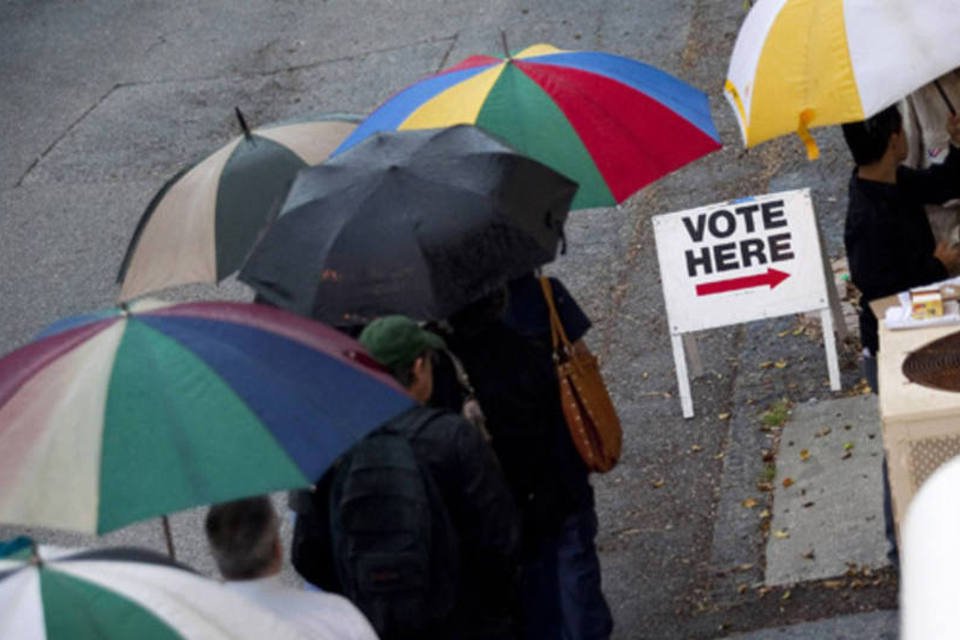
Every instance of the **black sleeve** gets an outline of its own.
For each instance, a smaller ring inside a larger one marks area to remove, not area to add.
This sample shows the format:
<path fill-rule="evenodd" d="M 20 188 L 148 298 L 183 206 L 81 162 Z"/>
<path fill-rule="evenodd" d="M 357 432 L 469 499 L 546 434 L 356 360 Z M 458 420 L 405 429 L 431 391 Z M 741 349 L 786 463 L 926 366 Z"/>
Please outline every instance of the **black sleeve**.
<path fill-rule="evenodd" d="M 291 562 L 298 574 L 306 581 L 324 590 L 342 594 L 342 588 L 336 573 L 336 569 L 332 553 L 332 543 L 330 532 L 329 498 L 333 475 L 331 468 L 318 482 L 315 491 L 299 496 L 307 500 L 299 500 L 290 548 Z"/>
<path fill-rule="evenodd" d="M 960 197 L 960 149 L 950 144 L 948 155 L 943 163 L 920 170 L 902 166 L 898 168 L 897 175 L 898 186 L 907 198 L 916 203 L 925 204 L 941 204 L 952 199 Z"/>
<path fill-rule="evenodd" d="M 868 301 L 911 288 L 944 279 L 949 276 L 943 264 L 930 253 L 902 241 L 900 228 L 888 219 L 879 221 L 875 224 L 861 227 L 857 238 L 848 248 L 848 258 L 855 277 L 855 283 Z"/>
<path fill-rule="evenodd" d="M 478 547 L 488 550 L 503 557 L 514 557 L 518 550 L 519 540 L 519 515 L 512 495 L 495 454 L 479 430 L 468 422 L 457 417 L 463 426 L 457 430 L 456 436 L 461 513 L 465 530 L 475 532 L 475 541 Z"/>

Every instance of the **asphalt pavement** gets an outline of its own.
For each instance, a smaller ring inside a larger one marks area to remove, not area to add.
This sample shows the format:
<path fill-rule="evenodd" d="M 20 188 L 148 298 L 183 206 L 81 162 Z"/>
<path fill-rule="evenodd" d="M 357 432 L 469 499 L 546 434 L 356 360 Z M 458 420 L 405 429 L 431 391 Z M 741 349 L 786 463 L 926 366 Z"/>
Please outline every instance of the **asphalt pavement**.
<path fill-rule="evenodd" d="M 604 587 L 616 618 L 615 638 L 752 638 L 896 637 L 896 574 L 886 566 L 877 496 L 879 426 L 870 396 L 860 392 L 855 342 L 840 344 L 842 391 L 831 391 L 817 325 L 795 315 L 697 333 L 703 372 L 692 381 L 695 417 L 682 418 L 650 219 L 654 215 L 749 195 L 810 187 L 828 258 L 842 258 L 842 221 L 850 162 L 836 129 L 815 131 L 823 157 L 808 163 L 799 140 L 786 138 L 744 152 L 734 118 L 721 94 L 727 61 L 746 7 L 736 0 L 467 2 L 303 0 L 186 3 L 26 1 L 0 3 L 0 238 L 0 352 L 22 345 L 45 325 L 63 316 L 113 304 L 116 271 L 140 214 L 156 190 L 179 168 L 239 134 L 232 110 L 239 105 L 252 126 L 316 111 L 365 114 L 399 87 L 475 53 L 500 53 L 503 34 L 513 50 L 541 41 L 571 49 L 597 49 L 634 57 L 669 71 L 707 92 L 725 148 L 644 189 L 619 207 L 574 212 L 567 226 L 568 252 L 552 266 L 595 321 L 588 340 L 600 357 L 625 427 L 625 450 L 618 468 L 596 479 Z M 159 524 L 152 520 L 100 538 L 33 530 L 38 539 L 72 545 L 137 544 L 164 550 Z M 172 516 L 178 556 L 207 574 L 213 569 L 200 534 L 200 510 Z M 195 286 L 161 294 L 168 298 L 250 299 L 248 289 L 230 280 L 219 287 Z M 0 526 L 0 539 L 22 529 Z"/>

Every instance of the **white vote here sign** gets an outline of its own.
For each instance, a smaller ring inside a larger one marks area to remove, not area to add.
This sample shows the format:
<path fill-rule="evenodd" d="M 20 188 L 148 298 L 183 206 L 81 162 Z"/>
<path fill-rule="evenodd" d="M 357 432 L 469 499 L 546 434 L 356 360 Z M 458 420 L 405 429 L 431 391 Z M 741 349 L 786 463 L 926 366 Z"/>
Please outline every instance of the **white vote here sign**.
<path fill-rule="evenodd" d="M 805 189 L 744 198 L 683 211 L 655 216 L 653 220 L 662 282 L 671 334 L 676 334 L 740 323 L 764 318 L 825 308 L 828 302 L 821 248 L 809 190 Z"/>
<path fill-rule="evenodd" d="M 694 415 L 687 369 L 685 338 L 695 347 L 690 332 L 807 311 L 820 310 L 831 389 L 840 390 L 840 382 L 825 265 L 809 190 L 805 189 L 744 198 L 683 211 L 655 216 L 653 222 L 660 270 L 683 413 L 686 418 Z"/>

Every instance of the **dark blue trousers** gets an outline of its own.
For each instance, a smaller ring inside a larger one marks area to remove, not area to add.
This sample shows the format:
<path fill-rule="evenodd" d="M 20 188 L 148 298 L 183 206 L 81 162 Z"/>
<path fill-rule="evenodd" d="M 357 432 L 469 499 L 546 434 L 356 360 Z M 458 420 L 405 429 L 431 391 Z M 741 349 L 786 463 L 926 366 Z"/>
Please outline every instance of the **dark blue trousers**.
<path fill-rule="evenodd" d="M 611 635 L 613 626 L 612 616 L 601 590 L 600 566 L 595 545 L 597 518 L 592 503 L 585 508 L 569 516 L 556 536 L 544 540 L 532 557 L 525 562 L 523 568 L 522 591 L 524 623 L 524 637 L 531 640 L 605 640 Z"/>

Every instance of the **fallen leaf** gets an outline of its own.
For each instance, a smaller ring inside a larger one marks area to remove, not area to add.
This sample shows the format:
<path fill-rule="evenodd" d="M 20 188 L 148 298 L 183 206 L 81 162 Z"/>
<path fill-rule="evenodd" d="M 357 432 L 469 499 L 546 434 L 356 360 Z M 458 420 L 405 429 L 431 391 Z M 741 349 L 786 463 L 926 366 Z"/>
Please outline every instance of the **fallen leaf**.
<path fill-rule="evenodd" d="M 754 564 L 752 563 L 742 563 L 736 567 L 737 570 L 741 572 L 748 571 L 753 568 Z"/>
<path fill-rule="evenodd" d="M 791 333 L 795 336 L 802 334 L 804 330 L 804 326 L 799 326 Z"/>
<path fill-rule="evenodd" d="M 698 452 L 702 450 L 702 448 L 699 444 L 695 444 L 690 447 L 690 451 L 694 453 Z"/>
<path fill-rule="evenodd" d="M 774 367 L 778 369 L 782 369 L 786 367 L 788 362 L 784 359 L 779 359 L 781 360 L 777 360 L 774 364 Z"/>
<path fill-rule="evenodd" d="M 853 442 L 848 441 L 843 444 L 843 449 L 846 451 L 852 450 L 855 446 Z"/>
<path fill-rule="evenodd" d="M 652 483 L 653 488 L 658 489 L 664 486 L 665 482 L 666 481 L 662 479 L 658 479 Z"/>
<path fill-rule="evenodd" d="M 822 437 L 830 434 L 832 430 L 829 426 L 824 426 L 819 430 L 815 433 L 815 437 Z"/>
<path fill-rule="evenodd" d="M 784 601 L 788 600 L 791 596 L 791 592 L 790 590 L 786 590 L 781 596 L 781 600 Z"/>
<path fill-rule="evenodd" d="M 764 361 L 758 364 L 759 368 L 763 369 L 767 369 L 772 367 L 774 365 L 773 361 Z"/>
<path fill-rule="evenodd" d="M 714 456 L 714 459 L 719 460 L 723 458 L 724 456 L 724 452 L 720 452 Z"/>
<path fill-rule="evenodd" d="M 801 555 L 804 558 L 810 560 L 814 560 L 815 558 L 815 554 L 814 550 L 811 550 Z"/>
<path fill-rule="evenodd" d="M 841 460 L 845 460 L 850 458 L 852 457 L 852 453 L 851 451 L 847 451 L 841 456 Z"/>
<path fill-rule="evenodd" d="M 840 580 L 827 580 L 823 582 L 823 586 L 828 589 L 836 589 L 840 588 L 844 585 L 844 581 Z"/>
<path fill-rule="evenodd" d="M 789 477 L 787 477 L 783 479 L 782 484 L 784 488 L 788 488 L 794 484 L 794 480 Z"/>
<path fill-rule="evenodd" d="M 802 507 L 805 508 L 809 508 L 813 506 L 814 506 L 815 503 L 812 501 L 804 503 L 803 503 Z"/>
<path fill-rule="evenodd" d="M 737 589 L 739 594 L 744 594 L 747 592 L 748 588 L 748 584 L 744 583 L 741 583 L 738 587 Z"/>
<path fill-rule="evenodd" d="M 782 338 L 786 336 L 791 333 L 792 330 L 788 329 L 783 331 L 778 332 L 777 337 Z"/>
<path fill-rule="evenodd" d="M 808 449 L 803 449 L 799 452 L 799 456 L 801 460 L 802 461 L 807 461 L 810 457 L 810 453 Z"/>
<path fill-rule="evenodd" d="M 773 490 L 773 485 L 769 482 L 759 482 L 755 485 L 759 491 L 770 492 Z"/>
<path fill-rule="evenodd" d="M 758 514 L 761 519 L 765 519 L 770 518 L 771 514 L 769 510 L 765 509 Z"/>
<path fill-rule="evenodd" d="M 751 497 L 744 500 L 741 503 L 745 508 L 752 509 L 758 505 L 758 501 Z"/>
<path fill-rule="evenodd" d="M 727 412 L 723 412 L 725 413 L 721 413 L 717 416 L 719 420 L 727 420 L 731 417 L 731 413 Z"/>
<path fill-rule="evenodd" d="M 766 449 L 762 449 L 762 460 L 765 462 L 773 462 L 775 455 L 772 450 Z"/>
<path fill-rule="evenodd" d="M 789 532 L 785 529 L 781 529 L 773 532 L 773 534 L 776 539 L 786 539 L 790 537 Z"/>

